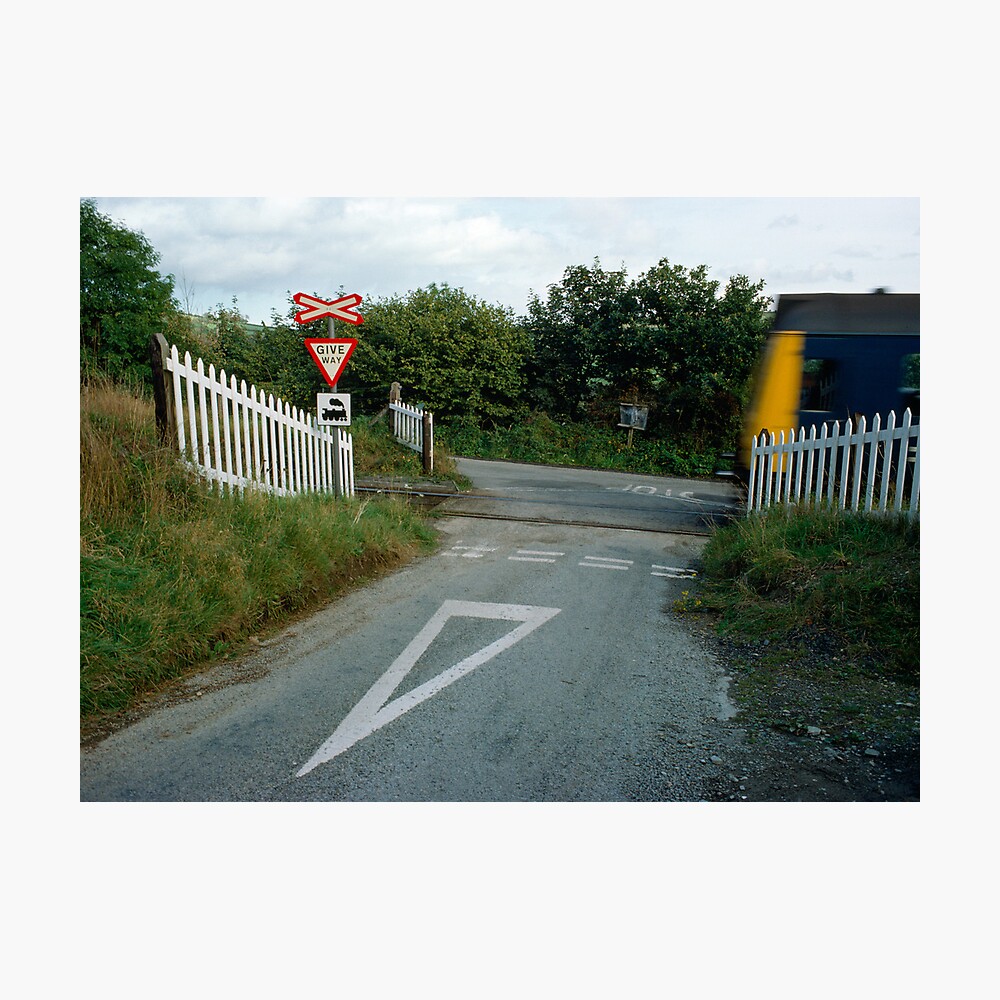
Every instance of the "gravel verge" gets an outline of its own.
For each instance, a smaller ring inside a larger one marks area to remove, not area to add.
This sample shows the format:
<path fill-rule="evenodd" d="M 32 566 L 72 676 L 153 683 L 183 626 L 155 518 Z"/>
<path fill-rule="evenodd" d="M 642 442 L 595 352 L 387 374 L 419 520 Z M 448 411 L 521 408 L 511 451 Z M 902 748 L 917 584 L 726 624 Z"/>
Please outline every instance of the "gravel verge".
<path fill-rule="evenodd" d="M 726 748 L 718 757 L 716 773 L 703 778 L 699 791 L 701 801 L 792 802 L 911 802 L 920 800 L 919 685 L 904 680 L 882 677 L 874 664 L 851 658 L 836 635 L 817 629 L 803 629 L 786 643 L 750 642 L 718 635 L 712 615 L 677 615 L 686 619 L 691 635 L 716 658 L 728 681 L 728 695 L 737 708 L 733 718 L 716 723 L 717 738 Z"/>

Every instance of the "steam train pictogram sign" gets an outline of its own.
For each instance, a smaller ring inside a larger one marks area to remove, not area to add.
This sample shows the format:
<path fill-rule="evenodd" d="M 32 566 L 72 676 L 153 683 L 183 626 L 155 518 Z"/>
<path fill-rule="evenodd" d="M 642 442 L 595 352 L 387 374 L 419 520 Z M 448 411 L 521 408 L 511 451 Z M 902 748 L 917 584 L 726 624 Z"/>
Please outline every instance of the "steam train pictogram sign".
<path fill-rule="evenodd" d="M 317 423 L 322 426 L 333 426 L 346 427 L 351 425 L 350 400 L 350 394 L 318 393 L 317 398 Z"/>

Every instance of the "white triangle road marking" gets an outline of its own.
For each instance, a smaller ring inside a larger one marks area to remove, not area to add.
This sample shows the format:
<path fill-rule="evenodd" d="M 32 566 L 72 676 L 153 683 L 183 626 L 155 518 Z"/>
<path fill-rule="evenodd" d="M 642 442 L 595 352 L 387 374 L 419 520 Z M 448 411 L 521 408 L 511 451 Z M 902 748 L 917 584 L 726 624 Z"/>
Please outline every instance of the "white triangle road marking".
<path fill-rule="evenodd" d="M 297 773 L 298 778 L 342 753 L 350 747 L 512 646 L 557 614 L 562 609 L 533 606 L 447 600 L 344 719 L 332 735 Z M 512 621 L 521 623 L 504 636 L 467 657 L 435 677 L 391 702 L 387 700 L 441 631 L 448 620 L 456 616 Z"/>

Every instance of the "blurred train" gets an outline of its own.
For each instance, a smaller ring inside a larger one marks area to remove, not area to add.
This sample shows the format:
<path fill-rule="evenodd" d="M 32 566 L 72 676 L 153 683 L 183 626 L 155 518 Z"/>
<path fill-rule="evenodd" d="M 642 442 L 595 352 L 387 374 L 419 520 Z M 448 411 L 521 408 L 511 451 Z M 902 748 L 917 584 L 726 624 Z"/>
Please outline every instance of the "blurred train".
<path fill-rule="evenodd" d="M 749 454 L 752 438 L 765 429 L 776 434 L 794 429 L 827 426 L 863 415 L 870 420 L 877 412 L 885 418 L 891 409 L 899 419 L 908 407 L 915 421 L 919 419 L 919 294 L 895 294 L 879 289 L 869 294 L 826 293 L 781 295 L 753 382 L 752 395 L 735 458 L 735 475 L 745 484 L 749 469 Z"/>

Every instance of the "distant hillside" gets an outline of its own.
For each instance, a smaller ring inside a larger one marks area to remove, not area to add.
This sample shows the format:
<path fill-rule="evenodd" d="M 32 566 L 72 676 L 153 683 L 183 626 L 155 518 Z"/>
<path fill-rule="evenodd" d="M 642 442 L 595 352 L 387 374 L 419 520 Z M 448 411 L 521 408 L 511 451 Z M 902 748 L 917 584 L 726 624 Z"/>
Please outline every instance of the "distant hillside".
<path fill-rule="evenodd" d="M 210 341 L 215 332 L 215 324 L 211 317 L 207 315 L 181 314 L 190 322 L 192 335 L 197 339 L 204 342 Z M 263 329 L 263 325 L 247 323 L 246 328 L 249 334 L 259 334 Z"/>

